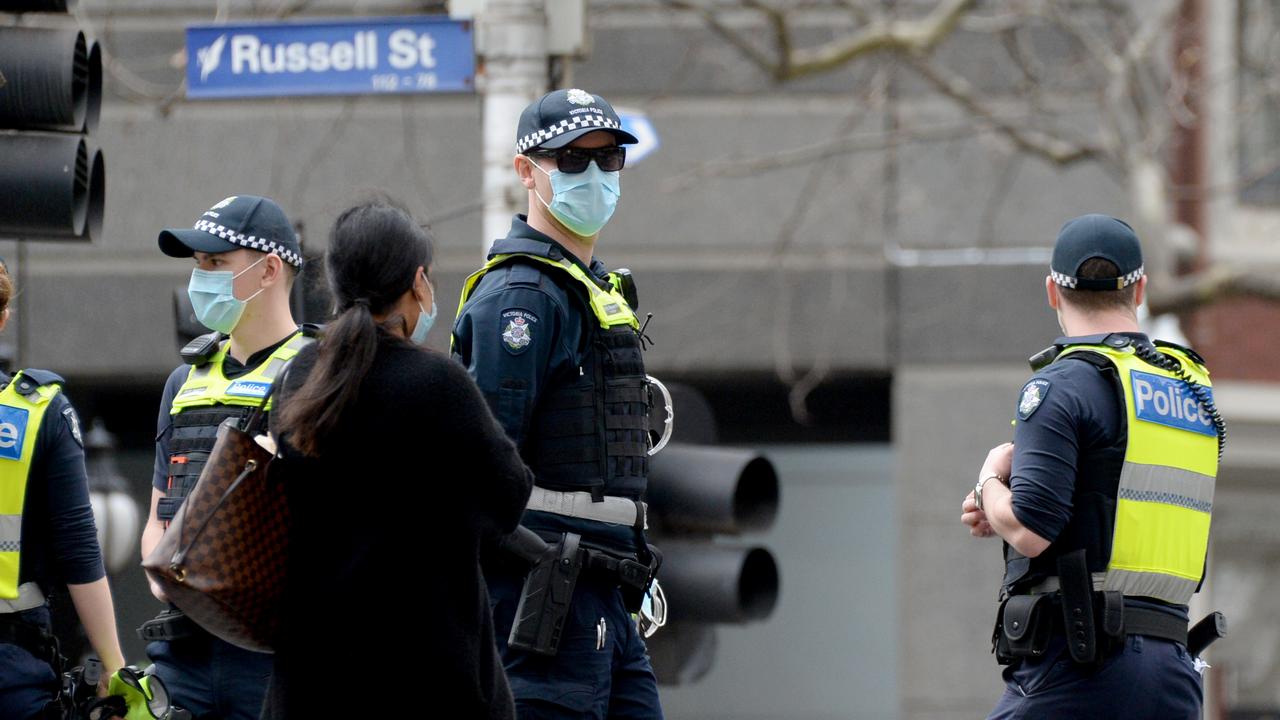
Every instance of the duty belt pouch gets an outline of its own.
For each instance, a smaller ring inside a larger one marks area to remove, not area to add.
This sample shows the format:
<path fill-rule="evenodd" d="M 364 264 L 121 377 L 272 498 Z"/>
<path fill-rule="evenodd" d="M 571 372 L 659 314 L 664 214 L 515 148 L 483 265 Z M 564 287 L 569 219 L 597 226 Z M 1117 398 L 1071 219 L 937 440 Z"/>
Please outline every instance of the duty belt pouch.
<path fill-rule="evenodd" d="M 507 644 L 512 648 L 553 657 L 558 650 L 579 573 L 582 567 L 581 535 L 565 532 L 560 543 L 550 546 L 546 554 L 533 568 L 526 578 Z"/>
<path fill-rule="evenodd" d="M 1081 549 L 1059 556 L 1057 563 L 1061 589 L 1063 617 L 1068 649 L 1073 660 L 1078 663 L 1089 664 L 1099 657 L 1094 612 L 1094 594 L 1092 580 L 1087 567 L 1085 549 Z"/>
<path fill-rule="evenodd" d="M 1053 604 L 1051 594 L 1013 595 L 1003 602 L 999 611 L 994 641 L 994 649 L 999 664 L 1008 664 L 1016 659 L 1038 657 L 1044 654 L 1052 635 L 1053 625 L 1050 609 Z"/>

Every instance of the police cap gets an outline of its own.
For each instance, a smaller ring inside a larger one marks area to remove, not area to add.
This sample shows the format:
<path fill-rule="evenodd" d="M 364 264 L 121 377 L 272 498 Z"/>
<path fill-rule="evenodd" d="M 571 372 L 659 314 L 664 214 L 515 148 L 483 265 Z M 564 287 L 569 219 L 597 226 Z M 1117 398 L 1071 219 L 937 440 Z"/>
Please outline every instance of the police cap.
<path fill-rule="evenodd" d="M 302 255 L 299 242 L 292 225 L 279 205 L 269 198 L 245 195 L 227 197 L 203 213 L 191 228 L 164 229 L 158 237 L 159 248 L 167 255 L 181 258 L 193 256 L 194 252 L 223 253 L 245 248 L 276 254 L 296 269 L 302 266 Z"/>
<path fill-rule="evenodd" d="M 524 153 L 535 148 L 557 149 L 566 146 L 579 137 L 594 131 L 603 130 L 615 135 L 618 144 L 637 144 L 639 139 L 622 129 L 621 121 L 611 105 L 600 96 L 577 89 L 563 89 L 549 92 L 525 108 L 519 119 L 516 138 L 517 152 Z"/>
<path fill-rule="evenodd" d="M 1064 224 L 1058 235 L 1051 261 L 1051 278 L 1059 286 L 1075 290 L 1112 291 L 1122 289 L 1138 281 L 1144 274 L 1142 254 L 1138 238 L 1132 228 L 1123 221 L 1103 214 L 1088 214 L 1070 220 Z M 1111 261 L 1118 268 L 1119 276 L 1112 278 L 1079 278 L 1081 265 L 1094 257 Z"/>

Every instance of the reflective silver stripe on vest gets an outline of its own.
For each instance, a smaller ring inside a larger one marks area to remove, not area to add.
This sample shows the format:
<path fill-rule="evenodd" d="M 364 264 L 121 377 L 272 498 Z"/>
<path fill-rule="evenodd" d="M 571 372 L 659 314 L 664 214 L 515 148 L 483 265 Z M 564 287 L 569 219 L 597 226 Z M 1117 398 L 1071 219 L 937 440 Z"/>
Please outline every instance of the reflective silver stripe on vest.
<path fill-rule="evenodd" d="M 1212 509 L 1215 481 L 1213 477 L 1180 468 L 1126 462 L 1123 466 L 1119 482 L 1118 499 L 1163 503 L 1210 514 Z"/>
<path fill-rule="evenodd" d="M 1164 574 L 1115 569 L 1110 569 L 1107 574 L 1103 589 L 1122 591 L 1125 596 L 1151 597 L 1173 604 L 1188 605 L 1199 584 L 1197 580 L 1188 579 Z"/>
<path fill-rule="evenodd" d="M 6 614 L 20 612 L 43 606 L 47 602 L 45 597 L 37 584 L 33 582 L 24 583 L 18 587 L 18 597 L 14 599 L 0 599 L 0 614 Z"/>
<path fill-rule="evenodd" d="M 1054 592 L 1060 590 L 1060 578 L 1057 576 L 1049 576 L 1039 583 L 1035 585 L 1028 590 L 1028 594 L 1040 594 Z M 1105 573 L 1092 573 L 1092 578 L 1093 590 L 1103 590 L 1106 576 Z"/>
<path fill-rule="evenodd" d="M 21 545 L 22 515 L 0 515 L 0 552 L 19 552 Z"/>
<path fill-rule="evenodd" d="M 530 510 L 540 511 L 570 517 L 630 526 L 635 526 L 638 511 L 643 514 L 644 526 L 647 530 L 647 504 L 619 497 L 605 497 L 603 502 L 593 502 L 591 493 L 583 491 L 579 492 L 560 492 L 534 486 L 526 507 Z"/>

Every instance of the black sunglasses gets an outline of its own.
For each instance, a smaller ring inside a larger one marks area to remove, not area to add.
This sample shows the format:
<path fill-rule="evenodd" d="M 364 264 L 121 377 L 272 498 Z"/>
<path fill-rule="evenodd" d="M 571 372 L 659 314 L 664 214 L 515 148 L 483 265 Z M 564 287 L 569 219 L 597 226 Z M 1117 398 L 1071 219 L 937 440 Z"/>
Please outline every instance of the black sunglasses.
<path fill-rule="evenodd" d="M 625 164 L 626 151 L 624 146 L 611 146 L 599 148 L 586 148 L 568 147 L 550 150 L 546 149 L 532 150 L 526 154 L 532 157 L 542 157 L 555 158 L 559 170 L 564 173 L 573 174 L 584 172 L 591 161 L 595 161 L 600 170 L 607 172 L 621 171 Z"/>

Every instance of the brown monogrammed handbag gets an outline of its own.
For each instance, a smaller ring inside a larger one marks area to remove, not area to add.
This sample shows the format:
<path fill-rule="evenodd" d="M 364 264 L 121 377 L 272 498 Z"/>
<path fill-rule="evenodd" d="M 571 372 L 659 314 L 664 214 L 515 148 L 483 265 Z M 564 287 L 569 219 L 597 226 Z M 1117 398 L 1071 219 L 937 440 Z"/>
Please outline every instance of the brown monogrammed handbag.
<path fill-rule="evenodd" d="M 288 551 L 289 515 L 284 488 L 267 471 L 274 455 L 254 439 L 264 422 L 266 398 L 242 425 L 231 417 L 218 428 L 216 443 L 194 488 L 180 507 L 155 549 L 142 563 L 147 575 L 160 584 L 170 601 L 204 629 L 227 642 L 253 651 L 272 651 L 279 624 L 279 606 L 285 580 Z"/>

